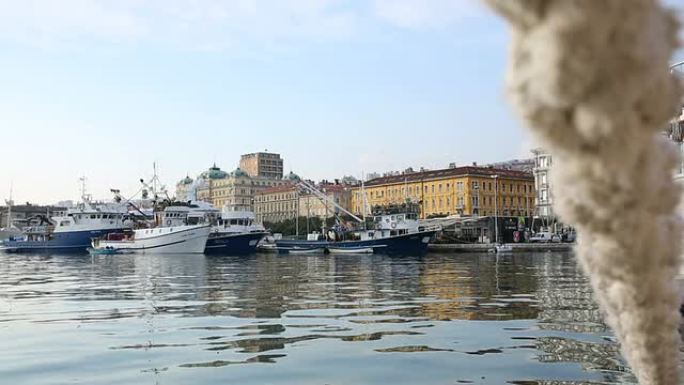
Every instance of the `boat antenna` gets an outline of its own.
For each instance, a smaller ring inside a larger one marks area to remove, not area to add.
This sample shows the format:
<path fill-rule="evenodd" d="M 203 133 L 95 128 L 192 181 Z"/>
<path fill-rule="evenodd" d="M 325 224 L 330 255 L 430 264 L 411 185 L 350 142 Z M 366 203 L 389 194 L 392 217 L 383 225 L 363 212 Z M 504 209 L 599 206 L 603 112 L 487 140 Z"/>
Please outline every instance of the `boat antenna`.
<path fill-rule="evenodd" d="M 11 181 L 10 184 L 9 200 L 5 200 L 7 207 L 8 207 L 7 212 L 7 227 L 8 229 L 12 227 L 12 218 L 11 220 L 13 202 L 12 198 L 13 190 L 13 181 Z"/>
<path fill-rule="evenodd" d="M 89 202 L 91 197 L 90 196 L 87 192 L 86 186 L 87 184 L 87 178 L 86 176 L 82 176 L 78 179 L 81 183 L 80 192 L 81 190 L 81 199 L 85 202 Z"/>

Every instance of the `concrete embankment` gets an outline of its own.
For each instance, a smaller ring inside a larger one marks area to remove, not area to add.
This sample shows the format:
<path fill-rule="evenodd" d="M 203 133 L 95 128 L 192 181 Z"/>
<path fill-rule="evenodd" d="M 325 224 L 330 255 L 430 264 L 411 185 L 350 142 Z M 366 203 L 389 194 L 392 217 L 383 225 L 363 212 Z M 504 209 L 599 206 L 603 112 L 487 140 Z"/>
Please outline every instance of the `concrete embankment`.
<path fill-rule="evenodd" d="M 511 246 L 513 252 L 548 251 L 571 251 L 574 244 L 572 243 L 519 243 L 515 244 L 506 244 Z M 434 252 L 487 252 L 495 246 L 492 244 L 430 244 L 427 250 Z"/>

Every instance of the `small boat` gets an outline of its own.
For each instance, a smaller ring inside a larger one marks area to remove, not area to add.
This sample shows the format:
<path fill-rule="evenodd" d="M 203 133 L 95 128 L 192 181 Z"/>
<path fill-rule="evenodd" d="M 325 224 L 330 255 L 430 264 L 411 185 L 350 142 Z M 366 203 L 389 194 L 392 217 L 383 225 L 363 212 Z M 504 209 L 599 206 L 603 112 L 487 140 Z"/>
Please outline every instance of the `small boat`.
<path fill-rule="evenodd" d="M 331 245 L 326 249 L 332 254 L 370 254 L 374 253 L 374 249 L 378 247 L 373 247 L 356 246 L 348 247 Z"/>
<path fill-rule="evenodd" d="M 321 254 L 325 253 L 326 248 L 320 247 L 303 247 L 295 246 L 289 249 L 286 251 L 290 254 Z"/>
<path fill-rule="evenodd" d="M 495 245 L 494 249 L 496 253 L 509 253 L 513 252 L 513 250 L 512 246 L 505 244 Z"/>

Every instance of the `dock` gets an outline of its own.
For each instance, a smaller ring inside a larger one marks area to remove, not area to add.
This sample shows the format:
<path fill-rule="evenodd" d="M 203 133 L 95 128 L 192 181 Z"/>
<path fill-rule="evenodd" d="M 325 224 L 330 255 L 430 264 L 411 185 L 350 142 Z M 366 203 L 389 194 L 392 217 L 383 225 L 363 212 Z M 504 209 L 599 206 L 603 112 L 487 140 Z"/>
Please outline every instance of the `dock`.
<path fill-rule="evenodd" d="M 564 251 L 571 251 L 575 243 L 512 243 L 507 245 L 511 246 L 514 252 L 525 252 Z M 441 244 L 433 243 L 428 245 L 428 250 L 432 252 L 475 252 L 479 253 L 483 252 L 487 252 L 494 247 L 494 244 Z"/>

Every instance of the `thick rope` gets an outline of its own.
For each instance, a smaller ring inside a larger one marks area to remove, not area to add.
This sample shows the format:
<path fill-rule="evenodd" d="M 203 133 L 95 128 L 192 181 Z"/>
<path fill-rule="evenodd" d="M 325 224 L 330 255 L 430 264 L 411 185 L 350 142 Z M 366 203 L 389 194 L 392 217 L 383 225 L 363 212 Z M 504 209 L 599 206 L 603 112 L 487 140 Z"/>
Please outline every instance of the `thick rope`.
<path fill-rule="evenodd" d="M 673 16 L 654 0 L 487 0 L 490 5 L 509 20 L 514 28 L 507 85 L 508 92 L 518 111 L 540 141 L 554 155 L 554 195 L 557 211 L 564 220 L 578 228 L 577 256 L 585 272 L 589 275 L 598 301 L 621 344 L 623 353 L 641 384 L 677 384 L 679 301 L 674 279 L 678 271 L 683 226 L 674 213 L 681 193 L 672 178 L 677 156 L 673 146 L 660 133 L 676 110 L 679 92 L 668 70 L 668 61 L 676 44 L 677 24 Z"/>

